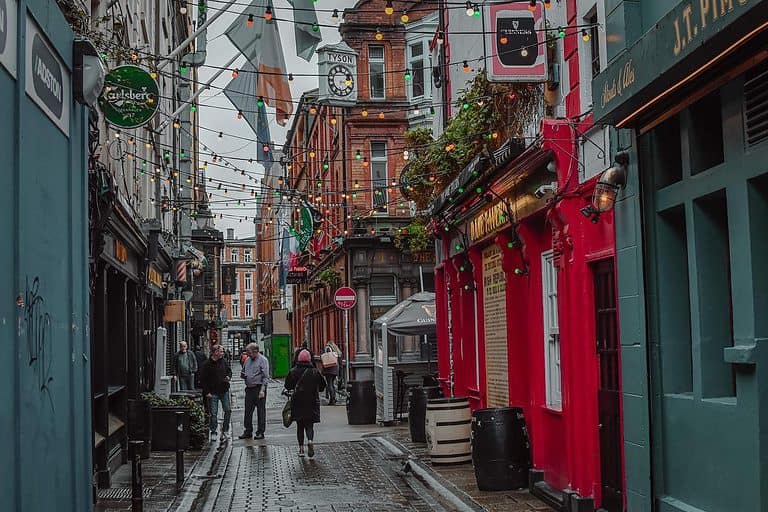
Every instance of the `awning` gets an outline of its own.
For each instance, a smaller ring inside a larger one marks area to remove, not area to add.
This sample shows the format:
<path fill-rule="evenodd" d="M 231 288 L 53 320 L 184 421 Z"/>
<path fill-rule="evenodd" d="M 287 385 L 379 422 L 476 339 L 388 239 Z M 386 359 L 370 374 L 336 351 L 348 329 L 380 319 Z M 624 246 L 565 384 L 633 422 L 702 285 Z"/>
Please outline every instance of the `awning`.
<path fill-rule="evenodd" d="M 374 327 L 381 328 L 386 322 L 387 332 L 395 335 L 416 336 L 427 335 L 436 333 L 435 302 L 435 292 L 419 292 L 406 299 L 395 306 L 386 313 L 374 321 Z"/>

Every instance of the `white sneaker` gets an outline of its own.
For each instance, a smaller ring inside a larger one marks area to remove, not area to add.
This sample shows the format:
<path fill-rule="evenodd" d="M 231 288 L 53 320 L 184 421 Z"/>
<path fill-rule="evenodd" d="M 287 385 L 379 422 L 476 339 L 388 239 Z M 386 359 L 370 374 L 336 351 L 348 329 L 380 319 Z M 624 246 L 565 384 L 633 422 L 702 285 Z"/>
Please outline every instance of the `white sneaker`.
<path fill-rule="evenodd" d="M 228 440 L 229 438 L 229 432 L 222 432 L 221 437 L 222 440 Z"/>
<path fill-rule="evenodd" d="M 216 440 L 217 438 L 217 432 L 213 431 L 215 432 L 210 432 L 209 437 L 210 440 Z"/>

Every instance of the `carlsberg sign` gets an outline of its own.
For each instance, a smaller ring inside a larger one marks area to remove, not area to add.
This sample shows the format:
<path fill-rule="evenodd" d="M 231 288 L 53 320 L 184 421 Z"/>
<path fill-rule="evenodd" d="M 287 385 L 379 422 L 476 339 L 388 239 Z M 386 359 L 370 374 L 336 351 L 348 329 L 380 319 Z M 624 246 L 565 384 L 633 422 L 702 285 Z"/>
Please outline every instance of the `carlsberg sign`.
<path fill-rule="evenodd" d="M 106 119 L 111 125 L 127 129 L 139 127 L 150 121 L 156 115 L 159 105 L 159 89 L 157 83 L 147 71 L 136 66 L 124 65 L 111 70 L 106 77 L 105 85 L 98 103 Z"/>

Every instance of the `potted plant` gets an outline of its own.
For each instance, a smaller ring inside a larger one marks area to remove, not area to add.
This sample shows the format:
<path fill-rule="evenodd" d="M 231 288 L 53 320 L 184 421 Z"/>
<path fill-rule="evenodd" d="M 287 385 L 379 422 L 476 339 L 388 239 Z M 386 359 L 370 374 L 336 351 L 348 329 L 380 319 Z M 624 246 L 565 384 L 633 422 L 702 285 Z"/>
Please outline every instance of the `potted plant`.
<path fill-rule="evenodd" d="M 182 448 L 201 449 L 206 439 L 206 416 L 203 406 L 188 397 L 163 398 L 154 393 L 142 393 L 141 398 L 149 403 L 152 411 L 152 451 L 176 450 L 176 412 L 184 412 L 184 429 L 182 437 Z"/>

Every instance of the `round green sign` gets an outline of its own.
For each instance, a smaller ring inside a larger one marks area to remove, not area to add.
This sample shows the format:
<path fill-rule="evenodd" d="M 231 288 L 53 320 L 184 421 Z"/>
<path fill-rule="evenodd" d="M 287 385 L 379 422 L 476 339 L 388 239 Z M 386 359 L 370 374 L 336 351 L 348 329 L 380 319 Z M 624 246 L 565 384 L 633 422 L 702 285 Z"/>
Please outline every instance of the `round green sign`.
<path fill-rule="evenodd" d="M 113 69 L 107 74 L 102 94 L 99 99 L 99 105 L 106 119 L 110 124 L 127 129 L 140 127 L 150 121 L 158 111 L 159 105 L 159 89 L 157 83 L 145 69 L 131 65 L 124 65 Z"/>

